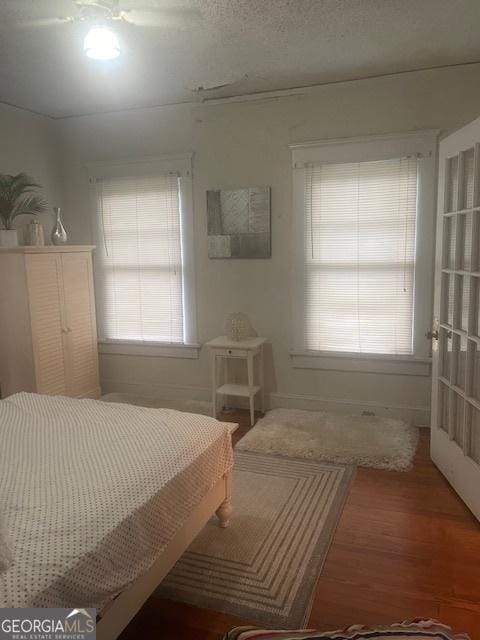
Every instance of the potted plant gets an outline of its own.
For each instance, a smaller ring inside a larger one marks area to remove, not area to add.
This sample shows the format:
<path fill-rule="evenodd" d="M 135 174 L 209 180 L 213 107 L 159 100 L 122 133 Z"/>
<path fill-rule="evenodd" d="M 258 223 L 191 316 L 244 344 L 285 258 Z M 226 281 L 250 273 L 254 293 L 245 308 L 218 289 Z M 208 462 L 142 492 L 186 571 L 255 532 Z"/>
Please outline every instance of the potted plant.
<path fill-rule="evenodd" d="M 13 247 L 18 245 L 18 237 L 16 229 L 13 228 L 13 223 L 16 218 L 21 215 L 36 215 L 47 210 L 47 204 L 43 198 L 36 192 L 41 186 L 36 183 L 33 178 L 23 172 L 16 175 L 0 174 L 0 220 L 4 228 L 0 230 L 0 246 L 4 246 Z"/>

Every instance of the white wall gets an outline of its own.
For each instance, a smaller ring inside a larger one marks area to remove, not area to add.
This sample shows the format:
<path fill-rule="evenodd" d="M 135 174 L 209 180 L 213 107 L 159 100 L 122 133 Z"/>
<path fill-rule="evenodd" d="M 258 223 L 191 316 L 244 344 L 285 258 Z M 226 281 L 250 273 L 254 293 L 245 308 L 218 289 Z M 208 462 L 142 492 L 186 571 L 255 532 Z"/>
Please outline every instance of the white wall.
<path fill-rule="evenodd" d="M 22 110 L 0 105 L 0 173 L 6 173 L 15 174 L 21 172 L 25 172 L 32 176 L 43 187 L 42 192 L 50 207 L 61 206 L 61 195 L 60 166 L 61 162 L 59 146 L 59 133 L 55 122 L 48 118 L 42 116 L 38 116 Z M 51 210 L 47 213 L 41 214 L 40 219 L 45 228 L 47 242 L 53 225 L 53 214 Z M 30 221 L 29 217 L 17 218 L 16 227 L 21 228 Z"/>
<path fill-rule="evenodd" d="M 267 368 L 269 390 L 275 405 L 315 407 L 335 407 L 341 410 L 366 410 L 410 416 L 418 422 L 426 422 L 430 393 L 430 378 L 424 377 L 294 369 L 289 354 L 291 335 L 290 310 L 291 227 L 292 175 L 288 144 L 292 142 L 434 128 L 452 130 L 475 118 L 480 111 L 480 72 L 475 66 L 324 86 L 308 94 L 247 102 L 156 108 L 65 119 L 58 122 L 62 139 L 65 195 L 66 225 L 73 241 L 84 244 L 92 241 L 85 163 L 90 161 L 141 157 L 188 151 L 194 151 L 194 189 L 196 276 L 199 337 L 202 343 L 221 333 L 225 314 L 239 310 L 247 312 L 259 334 L 269 337 L 271 344 Z M 273 255 L 271 260 L 209 260 L 207 256 L 206 225 L 206 189 L 269 184 L 272 188 Z M 209 377 L 208 356 L 204 348 L 198 361 L 147 357 L 101 356 L 101 372 L 104 389 L 154 394 L 167 392 L 208 398 Z"/>

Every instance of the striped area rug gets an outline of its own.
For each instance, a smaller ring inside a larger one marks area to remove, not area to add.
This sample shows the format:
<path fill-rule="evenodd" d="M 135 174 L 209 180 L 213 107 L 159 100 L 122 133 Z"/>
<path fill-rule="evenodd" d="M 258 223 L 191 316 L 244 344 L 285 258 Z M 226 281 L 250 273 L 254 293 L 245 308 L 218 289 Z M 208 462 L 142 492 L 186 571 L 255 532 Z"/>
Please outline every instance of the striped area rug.
<path fill-rule="evenodd" d="M 234 514 L 228 529 L 219 529 L 215 517 L 209 522 L 163 582 L 156 592 L 158 596 L 238 616 L 262 625 L 280 628 L 294 628 L 303 626 L 307 621 L 314 591 L 353 476 L 353 467 L 251 453 L 236 452 L 233 492 Z"/>

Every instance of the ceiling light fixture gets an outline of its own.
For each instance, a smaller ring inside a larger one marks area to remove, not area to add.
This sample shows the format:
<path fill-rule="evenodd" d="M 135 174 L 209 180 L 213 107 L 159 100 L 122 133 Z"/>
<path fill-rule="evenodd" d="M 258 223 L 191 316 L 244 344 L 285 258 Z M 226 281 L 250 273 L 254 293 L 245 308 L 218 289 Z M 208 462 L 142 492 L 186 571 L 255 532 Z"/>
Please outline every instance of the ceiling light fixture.
<path fill-rule="evenodd" d="M 120 56 L 120 45 L 117 36 L 113 30 L 105 26 L 98 26 L 98 25 L 91 28 L 87 34 L 84 41 L 84 50 L 86 55 L 92 59 L 101 60 L 110 60 Z"/>

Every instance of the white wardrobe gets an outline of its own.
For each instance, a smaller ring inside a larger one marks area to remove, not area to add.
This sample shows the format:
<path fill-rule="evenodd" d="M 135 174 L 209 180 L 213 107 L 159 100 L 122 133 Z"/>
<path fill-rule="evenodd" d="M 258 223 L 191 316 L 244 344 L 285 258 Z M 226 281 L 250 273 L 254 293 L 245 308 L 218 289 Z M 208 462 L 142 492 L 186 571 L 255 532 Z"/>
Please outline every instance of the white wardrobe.
<path fill-rule="evenodd" d="M 94 295 L 92 271 L 92 251 L 94 247 L 88 246 L 24 247 L 0 249 L 0 392 L 2 398 L 22 390 L 53 395 L 65 395 L 75 397 L 98 397 L 100 393 Z"/>

